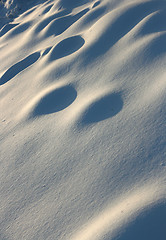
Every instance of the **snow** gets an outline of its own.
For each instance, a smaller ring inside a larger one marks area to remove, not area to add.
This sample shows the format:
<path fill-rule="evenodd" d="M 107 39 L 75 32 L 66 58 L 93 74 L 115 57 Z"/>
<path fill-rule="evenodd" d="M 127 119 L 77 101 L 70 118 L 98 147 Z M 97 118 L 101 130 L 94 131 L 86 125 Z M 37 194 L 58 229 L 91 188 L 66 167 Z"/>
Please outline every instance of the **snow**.
<path fill-rule="evenodd" d="M 0 133 L 0 207 L 0 239 L 5 240 L 56 240 L 139 240 L 165 240 L 166 232 L 166 152 L 165 121 L 166 111 L 165 107 L 166 73 L 165 67 L 166 55 L 166 26 L 165 22 L 166 1 L 151 0 L 147 1 L 133 0 L 80 0 L 14 1 L 0 1 L 0 120 L 1 124 Z"/>

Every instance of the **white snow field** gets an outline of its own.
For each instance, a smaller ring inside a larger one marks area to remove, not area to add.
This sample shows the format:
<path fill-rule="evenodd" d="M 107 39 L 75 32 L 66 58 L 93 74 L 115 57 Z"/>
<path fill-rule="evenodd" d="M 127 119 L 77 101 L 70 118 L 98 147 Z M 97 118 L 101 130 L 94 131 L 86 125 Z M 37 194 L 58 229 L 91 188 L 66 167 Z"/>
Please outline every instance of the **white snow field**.
<path fill-rule="evenodd" d="M 0 240 L 166 240 L 166 235 L 166 48 L 166 0 L 40 0 L 36 1 L 16 0 L 0 0 L 0 7 L 0 168 Z"/>

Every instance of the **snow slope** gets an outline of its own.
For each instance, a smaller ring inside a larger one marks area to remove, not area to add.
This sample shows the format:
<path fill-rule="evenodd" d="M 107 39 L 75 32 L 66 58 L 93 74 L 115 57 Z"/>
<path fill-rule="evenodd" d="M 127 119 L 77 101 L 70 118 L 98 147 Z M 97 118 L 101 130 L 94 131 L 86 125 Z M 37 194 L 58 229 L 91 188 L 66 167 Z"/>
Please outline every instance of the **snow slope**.
<path fill-rule="evenodd" d="M 50 0 L 46 1 L 31 1 L 26 5 L 27 1 L 15 1 L 1 4 L 0 56 L 0 164 L 0 239 L 5 240 L 115 240 L 165 240 L 166 232 L 166 139 L 165 135 L 166 109 L 166 70 L 165 66 L 166 58 L 166 0 L 160 0 L 99 0 Z M 13 9 L 21 2 L 25 8 L 17 12 L 16 16 L 8 17 L 6 9 Z"/>

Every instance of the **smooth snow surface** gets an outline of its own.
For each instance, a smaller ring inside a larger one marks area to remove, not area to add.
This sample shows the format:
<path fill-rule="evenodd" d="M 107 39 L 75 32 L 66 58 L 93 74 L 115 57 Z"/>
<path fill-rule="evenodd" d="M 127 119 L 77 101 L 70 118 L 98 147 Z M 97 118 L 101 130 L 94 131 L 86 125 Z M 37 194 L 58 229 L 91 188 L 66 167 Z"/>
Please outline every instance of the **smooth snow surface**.
<path fill-rule="evenodd" d="M 0 7 L 0 114 L 0 181 L 0 240 L 166 240 L 166 234 L 166 90 L 166 0 L 152 0 L 147 1 L 135 0 L 90 0 L 4 1 L 0 0 Z"/>

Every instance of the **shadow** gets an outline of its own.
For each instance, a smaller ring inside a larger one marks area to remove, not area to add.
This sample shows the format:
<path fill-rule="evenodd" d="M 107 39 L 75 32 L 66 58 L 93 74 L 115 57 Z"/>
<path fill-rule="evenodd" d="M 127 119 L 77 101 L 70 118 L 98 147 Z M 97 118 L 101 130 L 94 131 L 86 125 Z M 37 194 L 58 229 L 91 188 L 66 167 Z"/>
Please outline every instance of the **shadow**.
<path fill-rule="evenodd" d="M 98 122 L 114 116 L 120 112 L 123 106 L 123 101 L 120 94 L 118 93 L 112 93 L 110 94 L 105 96 L 91 104 L 88 108 L 84 113 L 82 120 L 82 124 L 88 124 Z"/>
<path fill-rule="evenodd" d="M 50 16 L 49 16 L 43 20 L 38 23 L 35 27 L 34 32 L 37 33 L 38 33 L 44 29 L 51 21 L 57 19 L 55 18 L 63 17 L 63 16 L 68 14 L 71 12 L 68 10 L 64 10 L 62 11 L 61 11 Z"/>
<path fill-rule="evenodd" d="M 36 10 L 36 7 L 33 7 L 33 8 L 26 11 L 20 16 L 23 17 L 24 17 L 24 18 L 32 13 Z"/>
<path fill-rule="evenodd" d="M 164 56 L 166 52 L 166 32 L 164 32 L 159 35 L 158 35 L 151 40 L 151 42 L 146 45 L 145 48 L 144 48 L 140 50 L 140 54 L 144 60 L 144 62 L 150 63 L 150 65 L 152 61 L 159 58 L 160 57 Z"/>
<path fill-rule="evenodd" d="M 38 115 L 42 115 L 49 114 L 60 111 L 66 108 L 73 103 L 77 96 L 77 92 L 76 91 L 72 86 L 68 85 L 60 88 L 48 93 L 40 99 L 35 108 L 32 115 L 33 117 Z"/>
<path fill-rule="evenodd" d="M 117 17 L 116 17 L 113 22 L 112 20 L 103 33 L 99 36 L 96 41 L 90 45 L 84 53 L 84 56 L 83 65 L 87 65 L 92 62 L 97 58 L 104 54 L 112 47 L 123 37 L 131 30 L 145 17 L 149 14 L 161 8 L 160 4 L 159 4 L 155 2 L 146 2 L 144 3 L 138 4 L 126 9 Z M 119 14 L 119 12 L 116 13 Z"/>
<path fill-rule="evenodd" d="M 92 8 L 94 8 L 98 6 L 98 5 L 102 2 L 98 1 L 96 2 L 95 2 Z"/>
<path fill-rule="evenodd" d="M 72 9 L 80 6 L 85 4 L 89 2 L 89 0 L 71 0 L 73 1 L 65 0 L 60 0 L 59 5 L 59 7 Z"/>
<path fill-rule="evenodd" d="M 0 37 L 1 37 L 7 33 L 9 31 L 18 25 L 19 24 L 14 24 L 8 23 L 10 24 L 6 24 L 1 30 L 0 33 Z"/>
<path fill-rule="evenodd" d="M 10 37 L 14 37 L 14 36 L 19 34 L 27 30 L 30 26 L 30 22 L 26 22 L 28 23 L 21 24 L 17 26 L 15 26 L 15 28 L 11 30 L 7 37 L 9 38 Z"/>
<path fill-rule="evenodd" d="M 44 14 L 48 13 L 50 11 L 54 4 L 50 4 L 52 5 L 47 6 L 43 11 L 41 14 L 43 15 Z"/>
<path fill-rule="evenodd" d="M 49 47 L 45 49 L 42 55 L 43 56 L 47 55 L 50 51 L 52 48 L 53 47 Z"/>
<path fill-rule="evenodd" d="M 54 60 L 70 55 L 78 50 L 83 46 L 85 42 L 83 38 L 82 37 L 78 35 L 79 36 L 74 36 L 63 40 L 54 47 L 51 52 L 49 58 L 49 60 L 53 61 Z"/>
<path fill-rule="evenodd" d="M 166 18 L 166 9 L 165 9 L 158 11 L 153 14 L 150 19 L 147 20 L 144 25 L 141 29 L 139 33 L 141 35 L 142 35 L 158 32 L 166 31 L 166 24 L 165 26 Z"/>
<path fill-rule="evenodd" d="M 22 71 L 24 70 L 33 64 L 39 59 L 40 55 L 40 54 L 41 53 L 37 52 L 35 53 L 34 53 L 30 55 L 24 59 L 14 65 L 7 70 L 0 79 L 0 85 L 4 84 L 13 78 Z"/>
<path fill-rule="evenodd" d="M 86 15 L 82 21 L 82 25 L 88 25 L 92 24 L 97 21 L 101 16 L 102 18 L 102 16 L 105 12 L 106 11 L 106 7 L 105 6 L 103 7 L 97 8 L 92 11 L 88 14 Z"/>
<path fill-rule="evenodd" d="M 54 20 L 49 23 L 46 30 L 45 35 L 46 37 L 53 36 L 51 35 L 57 36 L 61 34 L 66 30 L 74 23 L 89 11 L 89 9 L 86 9 L 73 16 L 71 15 L 65 16 Z"/>
<path fill-rule="evenodd" d="M 166 204 L 164 203 L 161 204 L 150 209 L 149 209 L 136 218 L 136 219 L 130 226 L 125 229 L 123 233 L 113 239 L 116 240 L 165 240 L 166 238 Z M 112 240 L 112 238 L 107 238 L 104 240 Z"/>

